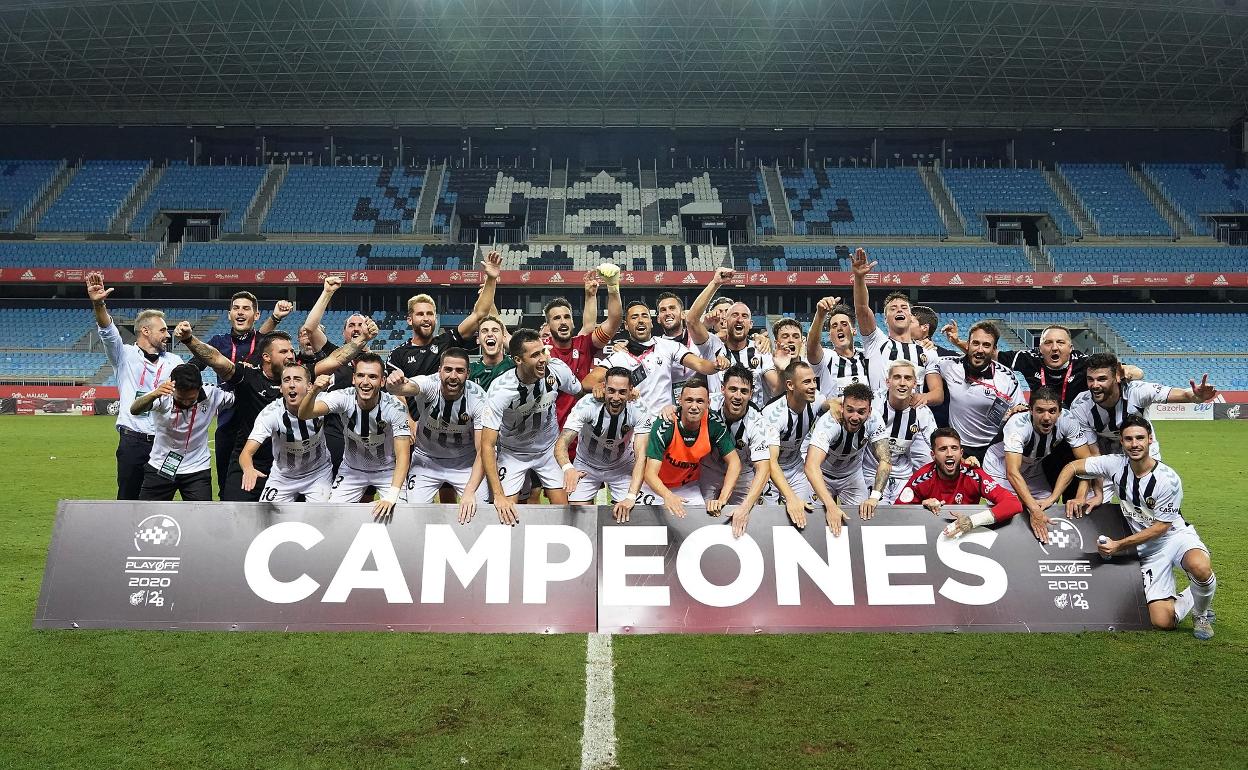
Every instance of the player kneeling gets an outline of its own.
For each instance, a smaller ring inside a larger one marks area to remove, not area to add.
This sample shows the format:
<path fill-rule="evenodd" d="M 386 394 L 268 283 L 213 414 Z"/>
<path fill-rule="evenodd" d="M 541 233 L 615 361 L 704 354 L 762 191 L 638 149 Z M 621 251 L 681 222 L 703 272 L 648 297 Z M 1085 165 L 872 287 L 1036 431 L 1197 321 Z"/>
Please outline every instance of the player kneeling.
<path fill-rule="evenodd" d="M 411 438 L 406 411 L 401 401 L 383 391 L 385 363 L 376 353 L 364 352 L 355 360 L 352 387 L 320 395 L 333 382 L 330 375 L 320 375 L 299 405 L 298 417 L 307 420 L 332 414 L 340 415 L 344 430 L 344 457 L 330 495 L 330 502 L 358 503 L 371 488 L 382 494 L 372 511 L 376 520 L 388 520 L 395 506 L 402 498 L 411 458 Z"/>
<path fill-rule="evenodd" d="M 968 515 L 959 513 L 943 532 L 948 537 L 956 537 L 969 532 L 975 527 L 1005 521 L 1022 511 L 1022 506 L 1017 496 L 1002 486 L 980 469 L 963 463 L 964 450 L 957 430 L 947 427 L 934 431 L 932 442 L 934 460 L 916 471 L 898 496 L 897 504 L 910 504 L 920 501 L 923 506 L 935 514 L 939 514 L 944 505 L 976 505 L 983 499 L 989 500 L 990 508 Z"/>
<path fill-rule="evenodd" d="M 606 373 L 603 385 L 603 399 L 599 400 L 592 393 L 584 395 L 571 410 L 555 447 L 555 457 L 564 470 L 565 488 L 570 504 L 592 503 L 599 491 L 606 485 L 618 512 L 631 508 L 641 487 L 643 464 L 636 459 L 644 450 L 644 435 L 635 438 L 634 429 L 645 420 L 639 405 L 629 401 L 632 389 L 629 370 L 613 366 Z M 570 460 L 569 446 L 575 439 L 577 443 L 575 462 Z M 633 446 L 639 440 L 641 447 Z"/>
<path fill-rule="evenodd" d="M 282 398 L 271 403 L 259 413 L 239 458 L 243 474 L 242 489 L 250 492 L 265 474 L 257 470 L 253 462 L 256 453 L 267 439 L 272 441 L 273 462 L 260 499 L 265 502 L 293 502 L 301 495 L 306 502 L 326 502 L 329 498 L 333 479 L 331 454 L 326 441 L 323 418 L 301 419 L 298 414 L 299 405 L 309 391 L 309 371 L 299 364 L 281 367 L 278 375 Z"/>
<path fill-rule="evenodd" d="M 1216 588 L 1216 581 L 1207 547 L 1181 513 L 1183 491 L 1181 479 L 1172 468 L 1151 456 L 1154 439 L 1151 424 L 1141 416 L 1129 413 L 1120 424 L 1120 443 L 1124 453 L 1077 459 L 1063 469 L 1054 488 L 1063 489 L 1077 476 L 1103 479 L 1116 487 L 1121 510 L 1132 533 L 1119 541 L 1101 536 L 1098 552 L 1107 559 L 1136 546 L 1139 555 L 1151 622 L 1157 629 L 1174 629 L 1190 610 L 1194 621 L 1194 635 L 1201 640 L 1212 639 L 1214 615 L 1210 607 Z M 1189 587 L 1176 595 L 1173 567 L 1180 567 L 1189 575 Z M 1068 513 L 1082 515 L 1083 505 L 1068 505 Z M 1052 497 L 1040 503 L 1046 508 L 1055 501 Z"/>

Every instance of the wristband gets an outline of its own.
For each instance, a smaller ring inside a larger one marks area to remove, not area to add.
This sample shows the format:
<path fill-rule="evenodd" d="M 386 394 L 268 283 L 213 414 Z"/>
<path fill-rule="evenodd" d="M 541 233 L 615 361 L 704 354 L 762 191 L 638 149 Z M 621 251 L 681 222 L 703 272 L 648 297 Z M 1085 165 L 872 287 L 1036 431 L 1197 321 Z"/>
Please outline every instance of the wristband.
<path fill-rule="evenodd" d="M 382 496 L 383 501 L 393 504 L 397 503 L 401 492 L 400 488 L 392 485 Z"/>
<path fill-rule="evenodd" d="M 878 490 L 872 490 L 869 496 L 869 499 L 878 501 L 882 498 L 882 493 Z"/>
<path fill-rule="evenodd" d="M 970 515 L 969 519 L 972 524 L 976 526 L 986 526 L 993 523 L 995 521 L 995 517 L 990 510 L 983 510 Z"/>
<path fill-rule="evenodd" d="M 561 470 L 565 472 L 575 469 L 574 464 L 570 462 L 562 465 Z"/>

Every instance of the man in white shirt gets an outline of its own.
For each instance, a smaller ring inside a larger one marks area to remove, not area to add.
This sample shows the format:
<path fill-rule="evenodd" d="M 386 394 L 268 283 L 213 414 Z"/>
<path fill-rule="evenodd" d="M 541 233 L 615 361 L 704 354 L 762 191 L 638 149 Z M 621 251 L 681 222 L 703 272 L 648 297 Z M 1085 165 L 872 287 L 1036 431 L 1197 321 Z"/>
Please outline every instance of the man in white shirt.
<path fill-rule="evenodd" d="M 769 461 L 771 480 L 786 507 L 790 519 L 799 527 L 804 527 L 806 512 L 810 510 L 813 491 L 804 471 L 804 464 L 810 433 L 821 410 L 816 404 L 818 392 L 813 369 L 806 362 L 794 361 L 782 373 L 785 395 L 773 401 L 761 411 L 768 433 Z"/>
<path fill-rule="evenodd" d="M 858 248 L 852 258 L 854 308 L 868 366 L 872 389 L 878 390 L 887 384 L 887 368 L 893 360 L 909 360 L 918 372 L 922 372 L 927 362 L 924 345 L 912 337 L 913 319 L 910 299 L 902 292 L 893 292 L 885 297 L 884 316 L 887 333 L 878 327 L 875 315 L 870 306 L 866 276 L 874 270 L 877 263 L 868 261 L 865 249 Z"/>
<path fill-rule="evenodd" d="M 631 508 L 643 483 L 645 438 L 635 435 L 635 428 L 645 419 L 640 408 L 629 400 L 631 389 L 629 372 L 621 368 L 608 369 L 603 386 L 603 397 L 600 401 L 594 394 L 585 394 L 574 405 L 565 422 L 555 446 L 555 455 L 564 472 L 564 490 L 572 504 L 591 504 L 604 486 L 609 490 L 613 504 L 621 508 Z M 570 459 L 570 448 L 573 441 L 577 441 L 575 461 Z"/>
<path fill-rule="evenodd" d="M 864 481 L 872 491 L 859 508 L 863 519 L 871 519 L 878 503 L 892 504 L 915 470 L 932 461 L 931 438 L 937 427 L 930 409 L 925 406 L 913 406 L 912 399 L 917 378 L 914 363 L 904 359 L 898 359 L 888 364 L 886 372 L 888 388 L 876 392 L 873 402 L 872 414 L 879 426 L 877 433 L 869 436 L 868 441 L 874 445 L 881 438 L 888 442 L 889 460 L 887 467 L 874 452 L 864 453 L 863 471 Z"/>
<path fill-rule="evenodd" d="M 131 407 L 135 399 L 151 391 L 179 365 L 183 363 L 182 358 L 166 351 L 170 334 L 163 313 L 157 310 L 144 310 L 135 321 L 135 344 L 125 344 L 104 302 L 115 289 L 104 287 L 102 273 L 93 272 L 86 275 L 86 290 L 92 304 L 100 338 L 110 365 L 114 368 L 119 397 L 119 409 L 116 427 L 119 433 L 119 442 L 116 454 L 118 499 L 123 500 L 139 499 L 155 436 L 155 426 L 151 414 L 132 414 Z"/>
<path fill-rule="evenodd" d="M 853 309 L 839 303 L 839 298 L 825 297 L 817 303 L 814 317 L 807 337 L 806 348 L 807 360 L 815 369 L 821 392 L 825 397 L 840 397 L 845 387 L 854 383 L 869 383 L 869 365 L 862 350 L 854 346 Z M 825 323 L 828 327 L 831 349 L 822 347 L 822 333 Z"/>
<path fill-rule="evenodd" d="M 818 500 L 824 505 L 826 521 L 834 535 L 839 535 L 842 525 L 848 518 L 841 505 L 858 511 L 868 495 L 862 471 L 864 449 L 875 454 L 877 462 L 886 466 L 891 465 L 888 443 L 879 420 L 872 412 L 873 393 L 865 382 L 847 384 L 842 394 L 842 409 L 839 417 L 830 411 L 819 418 L 811 433 L 804 466 L 806 476 Z"/>
<path fill-rule="evenodd" d="M 260 500 L 266 502 L 293 502 L 301 495 L 307 502 L 328 502 L 334 477 L 332 462 L 333 454 L 328 442 L 326 427 L 327 418 L 315 417 L 309 420 L 299 419 L 298 406 L 310 389 L 310 372 L 299 363 L 278 368 L 281 396 L 263 408 L 255 419 L 253 428 L 239 456 L 239 463 L 243 473 L 241 489 L 250 492 L 262 478 L 266 478 Z M 272 462 L 267 474 L 258 469 L 254 462 L 256 454 L 266 441 L 270 442 Z"/>
<path fill-rule="evenodd" d="M 768 428 L 760 410 L 753 403 L 754 376 L 750 369 L 734 364 L 722 373 L 722 385 L 720 391 L 711 395 L 711 414 L 720 418 L 734 441 L 739 458 L 740 469 L 736 483 L 726 503 L 733 506 L 731 517 L 734 536 L 739 537 L 745 533 L 750 514 L 767 489 L 770 478 L 770 465 L 771 453 Z M 723 490 L 728 471 L 728 465 L 720 454 L 711 451 L 701 462 L 699 485 L 705 499 L 716 499 Z"/>
<path fill-rule="evenodd" d="M 730 282 L 735 273 L 731 267 L 719 267 L 706 287 L 691 305 L 686 323 L 689 337 L 699 355 L 712 360 L 724 355 L 730 364 L 747 368 L 753 375 L 752 392 L 755 406 L 761 409 L 764 404 L 764 372 L 771 370 L 771 389 L 779 389 L 779 377 L 774 371 L 771 355 L 759 350 L 751 336 L 753 322 L 751 309 L 745 303 L 728 301 L 719 306 L 724 307 L 721 334 L 713 334 L 705 324 L 706 312 L 717 291 Z M 723 383 L 723 374 L 718 373 L 706 376 L 712 394 L 720 393 Z"/>
<path fill-rule="evenodd" d="M 135 399 L 130 408 L 130 415 L 138 416 L 150 411 L 155 429 L 155 435 L 139 496 L 139 500 L 172 501 L 176 492 L 185 501 L 212 501 L 211 461 L 207 440 L 209 426 L 217 414 L 234 403 L 234 395 L 215 386 L 204 386 L 201 373 L 195 365 L 187 363 L 174 367 L 168 379 L 152 390 Z"/>

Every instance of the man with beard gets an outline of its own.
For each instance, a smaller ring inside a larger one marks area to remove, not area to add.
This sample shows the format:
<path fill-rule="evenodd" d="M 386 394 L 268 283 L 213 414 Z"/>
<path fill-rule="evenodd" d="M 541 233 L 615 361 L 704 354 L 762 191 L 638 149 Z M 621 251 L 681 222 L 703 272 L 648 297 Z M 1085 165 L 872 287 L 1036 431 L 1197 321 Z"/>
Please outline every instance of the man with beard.
<path fill-rule="evenodd" d="M 948 427 L 935 430 L 932 440 L 934 460 L 915 471 L 899 495 L 896 504 L 903 505 L 919 503 L 938 516 L 945 505 L 974 505 L 986 498 L 990 503 L 990 508 L 971 514 L 958 514 L 943 532 L 948 537 L 957 537 L 977 527 L 1005 521 L 1022 511 L 1022 504 L 1014 493 L 1003 487 L 980 469 L 963 463 L 964 455 L 960 438 L 955 429 Z"/>
<path fill-rule="evenodd" d="M 106 299 L 115 290 L 104 286 L 102 273 L 93 272 L 86 275 L 86 291 L 92 303 L 98 332 L 108 360 L 114 370 L 119 396 L 119 408 L 116 424 L 119 440 L 116 452 L 117 486 L 117 500 L 134 500 L 139 498 L 155 437 L 155 426 L 151 414 L 133 415 L 130 410 L 134 400 L 157 387 L 162 378 L 183 362 L 180 357 L 166 351 L 169 334 L 163 312 L 156 310 L 145 310 L 138 315 L 135 324 L 135 344 L 126 345 L 106 306 Z"/>
<path fill-rule="evenodd" d="M 470 379 L 486 391 L 496 378 L 515 367 L 514 359 L 505 354 L 508 337 L 505 325 L 497 315 L 491 315 L 483 319 L 479 327 L 478 334 L 481 355 L 480 361 L 472 364 L 469 373 Z"/>
<path fill-rule="evenodd" d="M 417 294 L 407 301 L 407 320 L 412 331 L 411 339 L 393 350 L 388 361 L 408 378 L 437 372 L 441 351 L 449 347 L 471 348 L 467 341 L 477 332 L 480 322 L 490 315 L 493 308 L 497 281 L 501 271 L 502 258 L 498 251 L 491 251 L 482 264 L 485 280 L 471 313 L 453 329 L 444 329 L 435 335 L 438 324 L 436 304 L 428 294 Z"/>
<path fill-rule="evenodd" d="M 877 390 L 887 384 L 887 368 L 893 360 L 906 360 L 912 363 L 917 372 L 926 367 L 927 359 L 923 345 L 912 337 L 913 321 L 909 297 L 902 292 L 893 292 L 885 297 L 884 314 L 887 333 L 878 327 L 875 315 L 870 306 L 866 277 L 878 264 L 868 261 L 865 250 L 858 247 L 850 261 L 853 274 L 853 297 L 859 332 L 862 337 L 864 354 L 869 364 L 869 375 L 872 387 Z"/>
<path fill-rule="evenodd" d="M 444 485 L 449 485 L 460 498 L 460 522 L 466 522 L 474 515 L 477 503 L 485 501 L 485 490 L 482 486 L 481 434 L 485 409 L 486 391 L 468 378 L 469 358 L 467 351 L 460 348 L 449 348 L 442 352 L 439 373 L 407 379 L 400 371 L 392 371 L 387 380 L 387 388 L 392 395 L 406 398 L 414 407 L 411 416 L 416 426 L 413 441 L 412 461 L 406 484 L 407 502 L 427 504 Z"/>
<path fill-rule="evenodd" d="M 759 351 L 751 338 L 753 324 L 751 310 L 744 302 L 721 303 L 720 307 L 725 308 L 721 325 L 722 336 L 715 335 L 703 324 L 704 311 L 718 290 L 732 279 L 734 272 L 732 268 L 721 266 L 691 306 L 686 324 L 690 339 L 705 356 L 712 359 L 721 356 L 727 358 L 731 365 L 743 367 L 751 372 L 754 379 L 751 386 L 755 406 L 761 407 L 764 403 L 764 372 L 774 369 L 771 356 Z M 713 374 L 707 377 L 712 393 L 719 393 L 722 387 L 723 375 Z M 774 372 L 771 377 L 779 382 Z"/>
<path fill-rule="evenodd" d="M 234 395 L 217 387 L 204 385 L 200 371 L 195 365 L 187 363 L 175 366 L 169 379 L 151 391 L 135 399 L 130 408 L 131 415 L 137 416 L 151 411 L 155 430 L 155 437 L 139 496 L 139 500 L 172 501 L 176 492 L 185 501 L 212 501 L 211 466 L 207 437 L 208 427 L 214 417 L 234 403 Z"/>
<path fill-rule="evenodd" d="M 534 471 L 550 502 L 559 505 L 568 503 L 564 489 L 564 473 L 553 453 L 558 434 L 555 400 L 560 391 L 576 395 L 582 392 L 582 385 L 562 361 L 552 359 L 536 331 L 521 328 L 513 334 L 509 343 L 509 351 L 517 367 L 498 377 L 490 387 L 482 422 L 483 427 L 481 449 L 485 475 L 501 522 L 507 524 L 518 523 L 515 504 L 530 470 Z"/>
<path fill-rule="evenodd" d="M 804 467 L 805 475 L 818 500 L 823 504 L 827 523 L 834 536 L 838 536 L 848 517 L 841 505 L 857 511 L 868 496 L 862 472 L 863 452 L 868 446 L 882 465 L 890 464 L 889 447 L 878 418 L 872 414 L 873 393 L 865 382 L 850 382 L 841 392 L 842 410 L 839 417 L 830 412 L 820 417 L 811 432 Z"/>
<path fill-rule="evenodd" d="M 550 332 L 551 342 L 550 356 L 566 363 L 578 380 L 583 380 L 591 371 L 596 353 L 606 347 L 619 328 L 622 316 L 622 307 L 619 289 L 619 270 L 603 278 L 608 293 L 607 318 L 600 324 L 596 323 L 599 278 L 597 272 L 587 275 L 585 282 L 585 294 L 580 333 L 573 334 L 573 316 L 570 302 L 561 297 L 548 302 L 542 310 Z M 559 424 L 563 425 L 577 398 L 563 392 L 555 402 Z"/>
<path fill-rule="evenodd" d="M 708 387 L 704 378 L 696 376 L 688 381 L 682 391 L 675 420 L 657 419 L 650 431 L 645 456 L 644 485 L 637 499 L 637 504 L 654 505 L 660 502 L 675 516 L 682 518 L 686 515 L 685 506 L 705 506 L 709 515 L 716 516 L 721 513 L 734 489 L 740 473 L 741 464 L 732 435 L 722 421 L 710 412 Z M 699 483 L 703 460 L 710 453 L 719 453 L 727 467 L 719 496 L 708 499 L 704 498 Z"/>
<path fill-rule="evenodd" d="M 326 502 L 329 498 L 334 475 L 331 452 L 327 444 L 324 427 L 326 418 L 299 419 L 298 406 L 310 390 L 310 373 L 305 366 L 294 364 L 280 369 L 281 398 L 267 405 L 256 418 L 253 428 L 240 454 L 239 462 L 243 471 L 242 490 L 250 492 L 261 478 L 265 478 L 260 499 L 265 502 L 293 502 L 301 495 L 306 502 Z M 267 441 L 271 443 L 272 465 L 267 474 L 256 468 L 253 459 Z"/>
<path fill-rule="evenodd" d="M 840 397 L 847 386 L 856 383 L 869 384 L 867 360 L 861 349 L 854 347 L 853 310 L 847 306 L 840 304 L 839 297 L 826 297 L 819 300 L 806 342 L 807 361 L 815 370 L 821 393 L 826 397 L 833 398 Z M 822 347 L 822 333 L 826 323 L 829 333 L 830 349 Z"/>
<path fill-rule="evenodd" d="M 259 304 L 255 294 L 247 291 L 239 291 L 232 296 L 228 313 L 231 326 L 229 333 L 213 336 L 207 343 L 235 363 L 244 362 L 254 365 L 259 365 L 262 345 L 266 336 L 274 332 L 280 323 L 295 307 L 290 301 L 278 300 L 270 317 L 257 329 L 255 325 L 260 316 Z M 219 495 L 224 493 L 224 486 L 230 460 L 234 453 L 237 427 L 233 422 L 233 410 L 227 409 L 219 414 L 214 438 Z M 202 371 L 207 365 L 206 361 L 196 358 L 191 361 Z"/>
<path fill-rule="evenodd" d="M 1008 416 L 1026 409 L 1022 389 L 1011 370 L 995 361 L 1000 332 L 991 322 L 981 321 L 971 327 L 968 343 L 968 352 L 962 356 L 941 357 L 928 364 L 925 374 L 927 393 L 916 397 L 915 403 L 942 404 L 948 397 L 950 425 L 966 443 L 963 447 L 964 454 L 982 462 L 988 447 Z"/>
<path fill-rule="evenodd" d="M 740 537 L 744 534 L 752 510 L 766 490 L 770 477 L 770 462 L 771 456 L 767 426 L 760 411 L 753 403 L 754 382 L 753 373 L 743 366 L 733 365 L 723 372 L 721 391 L 711 394 L 711 412 L 723 422 L 732 438 L 738 452 L 741 468 L 737 481 L 725 503 L 734 507 L 731 516 L 734 537 Z M 704 499 L 718 498 L 723 490 L 727 472 L 727 464 L 718 453 L 710 452 L 701 462 L 699 485 Z"/>
<path fill-rule="evenodd" d="M 635 436 L 634 430 L 645 418 L 640 408 L 629 400 L 631 392 L 630 374 L 626 369 L 616 367 L 608 370 L 603 382 L 603 396 L 601 400 L 591 393 L 583 395 L 576 403 L 564 424 L 555 447 L 555 456 L 564 473 L 564 491 L 572 504 L 591 504 L 604 486 L 609 489 L 616 514 L 625 520 L 641 488 L 643 464 L 638 458 L 644 453 L 645 436 Z M 573 441 L 578 442 L 575 461 L 570 460 L 570 448 Z"/>
<path fill-rule="evenodd" d="M 783 372 L 785 395 L 773 401 L 761 411 L 768 433 L 770 477 L 782 500 L 793 523 L 800 528 L 805 526 L 813 490 L 804 472 L 804 458 L 807 453 L 810 432 L 819 414 L 815 404 L 818 394 L 818 390 L 813 369 L 806 362 L 792 361 Z"/>
<path fill-rule="evenodd" d="M 653 338 L 649 307 L 643 302 L 634 300 L 627 305 L 625 325 L 629 338 L 623 348 L 612 353 L 593 369 L 584 385 L 591 389 L 601 383 L 608 368 L 619 366 L 629 370 L 632 384 L 638 391 L 638 400 L 644 414 L 651 420 L 657 417 L 663 408 L 673 403 L 673 379 L 682 375 L 686 367 L 703 375 L 710 375 L 727 368 L 727 358 L 720 357 L 713 361 L 699 356 L 683 344 L 664 338 Z M 639 427 L 638 432 L 648 433 L 648 425 Z"/>
<path fill-rule="evenodd" d="M 1216 577 L 1212 568 L 1208 549 L 1181 511 L 1183 494 L 1182 481 L 1174 470 L 1160 461 L 1152 448 L 1153 426 L 1139 414 L 1127 414 L 1119 424 L 1122 453 L 1076 460 L 1064 468 L 1058 480 L 1058 488 L 1062 488 L 1076 476 L 1099 478 L 1117 489 L 1120 507 L 1132 534 L 1118 541 L 1102 535 L 1097 550 L 1104 559 L 1137 550 L 1151 622 L 1158 629 L 1174 629 L 1190 610 L 1194 620 L 1194 635 L 1201 640 L 1213 638 L 1214 615 L 1209 606 L 1216 590 Z M 1176 566 L 1182 568 L 1189 576 L 1189 587 L 1177 595 L 1173 570 Z M 1051 498 L 1042 502 L 1046 507 L 1055 501 Z"/>
<path fill-rule="evenodd" d="M 888 388 L 876 392 L 873 400 L 872 415 L 878 422 L 878 433 L 870 435 L 868 441 L 873 445 L 881 438 L 887 441 L 888 452 L 885 458 L 873 451 L 864 454 L 863 477 L 871 492 L 859 507 L 862 519 L 870 519 L 879 503 L 891 504 L 916 468 L 932 461 L 931 438 L 937 427 L 930 411 L 926 406 L 914 406 L 912 399 L 917 380 L 914 364 L 906 359 L 899 359 L 888 364 L 885 374 Z"/>
<path fill-rule="evenodd" d="M 714 359 L 715 353 L 711 348 L 703 348 L 693 336 L 686 316 L 693 316 L 692 312 L 686 313 L 682 300 L 672 292 L 664 292 L 657 297 L 656 320 L 663 338 L 675 342 L 704 357 Z M 707 374 L 692 367 L 684 367 L 673 375 L 673 401 L 677 398 L 684 381 L 696 374 Z M 709 342 L 704 340 L 702 344 Z"/>
<path fill-rule="evenodd" d="M 1090 440 L 1076 419 L 1068 412 L 1063 412 L 1059 393 L 1051 388 L 1043 387 L 1031 392 L 1029 411 L 1009 417 L 985 456 L 983 466 L 985 472 L 1003 486 L 1018 495 L 1029 515 L 1034 535 L 1043 542 L 1046 538 L 1049 519 L 1037 501 L 1051 496 L 1054 492 L 1043 470 L 1043 461 L 1060 447 L 1065 447 L 1075 457 L 1081 459 L 1092 456 L 1088 446 Z"/>
<path fill-rule="evenodd" d="M 411 460 L 411 435 L 406 411 L 401 401 L 383 390 L 386 377 L 385 360 L 375 353 L 365 352 L 354 357 L 352 387 L 322 395 L 332 382 L 332 376 L 325 374 L 319 375 L 299 405 L 298 416 L 305 421 L 337 413 L 343 421 L 345 444 L 343 461 L 331 487 L 330 502 L 357 503 L 371 490 L 376 490 L 380 496 L 373 506 L 374 521 L 389 521 L 396 504 L 402 500 Z"/>
<path fill-rule="evenodd" d="M 241 452 L 254 427 L 257 417 L 264 408 L 282 396 L 280 377 L 282 369 L 296 363 L 294 350 L 289 336 L 283 332 L 275 332 L 267 336 L 261 344 L 261 362 L 258 367 L 244 362 L 234 363 L 214 348 L 194 337 L 190 324 L 184 321 L 178 324 L 175 333 L 182 343 L 216 372 L 219 382 L 229 386 L 235 394 L 234 421 L 237 431 L 225 481 L 222 485 L 222 500 L 237 502 L 257 502 L 263 490 L 262 484 L 249 490 L 243 488 L 244 474 L 240 459 Z M 263 447 L 254 454 L 253 465 L 268 474 L 272 463 L 270 447 Z"/>

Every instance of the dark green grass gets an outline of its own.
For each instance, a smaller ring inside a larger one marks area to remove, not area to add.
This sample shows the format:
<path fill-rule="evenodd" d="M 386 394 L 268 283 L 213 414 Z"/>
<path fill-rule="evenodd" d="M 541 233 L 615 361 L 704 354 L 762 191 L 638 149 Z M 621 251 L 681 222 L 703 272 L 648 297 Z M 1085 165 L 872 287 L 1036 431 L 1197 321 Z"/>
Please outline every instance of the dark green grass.
<path fill-rule="evenodd" d="M 1248 424 L 1229 422 L 1160 424 L 1165 459 L 1185 478 L 1184 511 L 1212 550 L 1218 580 L 1216 639 L 1202 643 L 1192 638 L 1190 620 L 1177 632 L 1062 635 L 964 635 L 838 634 L 795 637 L 615 637 L 617 721 L 623 767 L 1173 767 L 1248 768 L 1248 653 L 1244 497 L 1248 490 Z"/>
<path fill-rule="evenodd" d="M 27 768 L 283 767 L 314 768 L 463 767 L 563 767 L 579 765 L 586 637 L 388 634 L 37 632 L 30 628 L 58 497 L 105 498 L 115 496 L 112 420 L 72 417 L 0 417 L 0 687 L 0 767 Z"/>

